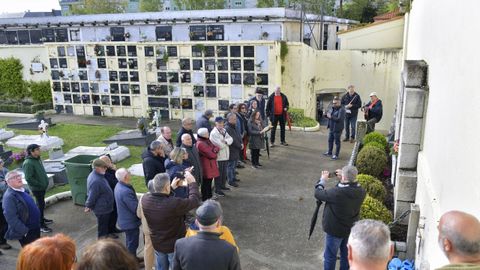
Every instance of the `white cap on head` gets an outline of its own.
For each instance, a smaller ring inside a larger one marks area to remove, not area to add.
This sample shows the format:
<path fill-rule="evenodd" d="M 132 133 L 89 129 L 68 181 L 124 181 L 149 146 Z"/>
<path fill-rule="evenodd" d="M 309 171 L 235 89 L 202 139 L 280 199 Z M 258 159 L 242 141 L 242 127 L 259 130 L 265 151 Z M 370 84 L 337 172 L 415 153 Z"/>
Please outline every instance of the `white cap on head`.
<path fill-rule="evenodd" d="M 205 137 L 208 133 L 209 135 L 208 129 L 206 128 L 200 128 L 199 130 L 198 128 L 197 134 L 203 137 Z"/>
<path fill-rule="evenodd" d="M 372 97 L 373 96 L 377 96 L 377 93 L 375 92 L 371 92 L 369 96 Z"/>

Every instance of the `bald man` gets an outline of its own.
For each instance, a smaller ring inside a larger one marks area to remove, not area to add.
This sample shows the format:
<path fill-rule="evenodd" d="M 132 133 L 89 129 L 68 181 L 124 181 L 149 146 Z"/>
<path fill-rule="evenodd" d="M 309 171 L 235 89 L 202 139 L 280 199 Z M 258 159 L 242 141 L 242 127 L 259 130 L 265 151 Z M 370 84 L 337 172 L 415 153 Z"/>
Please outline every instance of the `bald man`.
<path fill-rule="evenodd" d="M 181 140 L 181 136 L 184 134 L 190 134 L 190 135 L 192 139 L 192 144 L 194 145 L 196 144 L 196 140 L 193 133 L 193 121 L 192 119 L 187 117 L 182 120 L 182 126 L 178 133 L 177 134 L 176 146 L 179 147 L 180 147 L 182 143 Z"/>
<path fill-rule="evenodd" d="M 439 233 L 438 242 L 440 247 L 447 257 L 450 263 L 450 264 L 437 269 L 447 270 L 462 269 L 471 269 L 480 270 L 480 223 L 477 218 L 469 214 L 459 211 L 451 211 L 442 215 L 438 227 Z"/>

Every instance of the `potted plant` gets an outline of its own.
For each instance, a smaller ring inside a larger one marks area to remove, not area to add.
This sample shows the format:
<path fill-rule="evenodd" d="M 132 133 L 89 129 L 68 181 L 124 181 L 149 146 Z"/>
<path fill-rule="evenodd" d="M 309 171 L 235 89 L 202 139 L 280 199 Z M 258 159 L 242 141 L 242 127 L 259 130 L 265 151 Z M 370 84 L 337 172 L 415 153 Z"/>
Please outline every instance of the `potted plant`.
<path fill-rule="evenodd" d="M 129 32 L 127 32 L 124 34 L 124 38 L 128 41 L 128 40 L 131 36 Z"/>

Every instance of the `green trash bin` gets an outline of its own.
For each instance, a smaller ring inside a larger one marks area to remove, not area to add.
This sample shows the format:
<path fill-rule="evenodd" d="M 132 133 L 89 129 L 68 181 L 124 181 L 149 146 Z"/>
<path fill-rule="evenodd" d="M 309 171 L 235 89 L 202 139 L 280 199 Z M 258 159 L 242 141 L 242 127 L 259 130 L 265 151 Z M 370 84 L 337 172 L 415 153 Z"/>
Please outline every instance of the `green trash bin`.
<path fill-rule="evenodd" d="M 98 156 L 92 155 L 79 155 L 72 158 L 65 160 L 64 164 L 66 168 L 67 177 L 71 188 L 72 197 L 74 204 L 84 206 L 86 201 L 87 193 L 87 178 L 92 170 L 91 165 L 94 159 L 98 158 Z"/>

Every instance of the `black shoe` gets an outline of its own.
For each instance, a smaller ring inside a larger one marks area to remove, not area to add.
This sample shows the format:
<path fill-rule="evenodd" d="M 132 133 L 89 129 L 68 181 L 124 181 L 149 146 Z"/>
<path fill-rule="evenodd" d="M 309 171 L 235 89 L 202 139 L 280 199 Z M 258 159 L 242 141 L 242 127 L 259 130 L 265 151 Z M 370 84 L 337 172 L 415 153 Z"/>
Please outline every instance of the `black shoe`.
<path fill-rule="evenodd" d="M 261 156 L 263 155 L 259 153 L 259 156 Z"/>
<path fill-rule="evenodd" d="M 281 145 L 286 146 L 288 146 L 288 143 L 284 142 L 281 142 Z"/>
<path fill-rule="evenodd" d="M 229 183 L 230 186 L 235 187 L 239 187 L 239 185 L 237 183 L 233 182 L 234 183 Z"/>
<path fill-rule="evenodd" d="M 236 179 L 235 177 L 234 182 L 240 182 L 241 180 L 237 178 Z"/>
<path fill-rule="evenodd" d="M 239 174 L 236 170 L 235 173 L 235 175 L 238 175 Z"/>
<path fill-rule="evenodd" d="M 350 140 L 348 138 L 344 138 L 346 139 L 342 140 L 342 142 L 346 142 Z"/>
<path fill-rule="evenodd" d="M 43 222 L 44 224 L 48 225 L 53 223 L 53 220 L 45 218 L 44 217 Z"/>
<path fill-rule="evenodd" d="M 53 230 L 45 225 L 42 225 L 40 229 L 41 233 L 51 233 L 52 231 Z"/>
<path fill-rule="evenodd" d="M 0 250 L 0 255 L 4 255 L 3 254 Z"/>
<path fill-rule="evenodd" d="M 225 197 L 225 193 L 221 191 L 216 191 L 215 194 L 219 197 Z"/>
<path fill-rule="evenodd" d="M 231 189 L 227 187 L 221 187 L 221 190 L 230 191 Z"/>
<path fill-rule="evenodd" d="M 264 165 L 258 164 L 257 165 L 257 166 L 262 167 Z"/>
<path fill-rule="evenodd" d="M 7 250 L 13 248 L 7 243 L 2 243 L 4 244 L 0 244 L 0 249 Z"/>
<path fill-rule="evenodd" d="M 239 164 L 236 166 L 238 169 L 242 169 L 246 167 L 245 166 L 241 164 Z"/>

